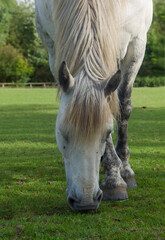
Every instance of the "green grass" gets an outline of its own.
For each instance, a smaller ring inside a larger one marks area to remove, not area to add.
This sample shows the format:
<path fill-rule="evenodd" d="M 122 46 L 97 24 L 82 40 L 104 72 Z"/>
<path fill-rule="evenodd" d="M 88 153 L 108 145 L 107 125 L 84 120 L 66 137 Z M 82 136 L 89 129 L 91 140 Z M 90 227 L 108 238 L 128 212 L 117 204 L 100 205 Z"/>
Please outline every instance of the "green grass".
<path fill-rule="evenodd" d="M 56 97 L 56 89 L 0 89 L 0 240 L 15 239 L 36 239 L 40 240 L 63 239 L 105 239 L 109 240 L 114 239 L 138 239 L 136 240 L 145 239 L 165 239 L 165 143 L 164 139 L 165 127 L 164 121 L 165 111 L 165 87 L 159 88 L 142 88 L 134 89 L 133 94 L 133 103 L 134 107 L 129 124 L 129 144 L 131 153 L 131 157 L 130 161 L 136 174 L 138 189 L 128 190 L 129 200 L 124 202 L 102 202 L 99 208 L 96 212 L 84 213 L 75 213 L 70 210 L 67 204 L 65 192 L 66 186 L 64 166 L 62 164 L 61 157 L 55 141 L 54 129 L 59 103 Z"/>

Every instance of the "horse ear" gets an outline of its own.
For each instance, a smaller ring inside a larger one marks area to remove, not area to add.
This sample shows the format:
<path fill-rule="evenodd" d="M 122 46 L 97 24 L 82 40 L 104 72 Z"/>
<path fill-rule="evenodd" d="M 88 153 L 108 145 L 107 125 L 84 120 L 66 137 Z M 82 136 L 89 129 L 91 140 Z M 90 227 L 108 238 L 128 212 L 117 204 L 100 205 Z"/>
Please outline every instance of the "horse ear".
<path fill-rule="evenodd" d="M 112 76 L 112 77 L 107 83 L 104 89 L 105 98 L 106 97 L 108 96 L 117 89 L 121 81 L 121 71 L 119 70 L 118 69 L 117 73 Z"/>
<path fill-rule="evenodd" d="M 59 83 L 62 88 L 64 92 L 67 92 L 73 87 L 74 83 L 74 79 L 69 70 L 65 61 L 63 61 L 60 67 L 59 72 Z"/>

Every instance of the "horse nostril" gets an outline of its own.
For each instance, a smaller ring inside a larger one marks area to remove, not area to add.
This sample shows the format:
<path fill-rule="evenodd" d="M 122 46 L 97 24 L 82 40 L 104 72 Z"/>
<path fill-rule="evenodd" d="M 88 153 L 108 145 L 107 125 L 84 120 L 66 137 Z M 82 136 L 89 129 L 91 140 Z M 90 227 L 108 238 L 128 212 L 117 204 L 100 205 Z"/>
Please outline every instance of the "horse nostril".
<path fill-rule="evenodd" d="M 71 208 L 73 207 L 74 203 L 74 199 L 70 197 L 68 199 L 68 203 Z"/>
<path fill-rule="evenodd" d="M 69 198 L 68 196 L 68 203 L 70 207 L 70 208 L 74 210 L 75 208 L 75 204 L 78 203 L 78 202 L 79 201 L 74 198 L 70 196 Z"/>
<path fill-rule="evenodd" d="M 99 190 L 96 196 L 96 200 L 98 203 L 99 205 L 103 197 L 103 194 L 101 190 Z"/>

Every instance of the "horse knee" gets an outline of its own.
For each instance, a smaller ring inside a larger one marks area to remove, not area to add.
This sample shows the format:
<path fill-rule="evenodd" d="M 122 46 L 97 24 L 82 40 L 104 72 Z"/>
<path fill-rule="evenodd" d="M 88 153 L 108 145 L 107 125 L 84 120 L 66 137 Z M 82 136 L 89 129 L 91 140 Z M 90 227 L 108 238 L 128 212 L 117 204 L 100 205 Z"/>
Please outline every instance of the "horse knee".
<path fill-rule="evenodd" d="M 121 104 L 121 121 L 126 121 L 127 119 L 127 122 L 131 114 L 132 110 L 132 105 L 130 100 L 126 101 L 125 103 Z"/>

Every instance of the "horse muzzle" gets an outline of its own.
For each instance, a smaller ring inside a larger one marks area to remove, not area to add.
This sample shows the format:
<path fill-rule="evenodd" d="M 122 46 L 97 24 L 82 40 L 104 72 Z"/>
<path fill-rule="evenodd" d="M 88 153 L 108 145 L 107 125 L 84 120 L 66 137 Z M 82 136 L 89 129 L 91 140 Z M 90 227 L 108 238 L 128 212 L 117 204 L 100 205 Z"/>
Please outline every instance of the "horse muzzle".
<path fill-rule="evenodd" d="M 69 195 L 68 198 L 68 204 L 71 209 L 75 211 L 85 211 L 96 210 L 99 206 L 103 197 L 103 194 L 101 190 L 99 188 L 99 190 L 96 196 L 91 200 L 90 198 L 90 200 L 87 198 L 82 199 L 84 200 L 80 200 L 78 199 L 74 196 Z"/>

